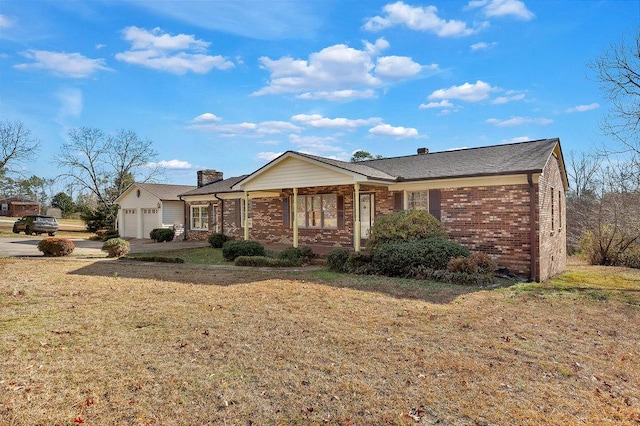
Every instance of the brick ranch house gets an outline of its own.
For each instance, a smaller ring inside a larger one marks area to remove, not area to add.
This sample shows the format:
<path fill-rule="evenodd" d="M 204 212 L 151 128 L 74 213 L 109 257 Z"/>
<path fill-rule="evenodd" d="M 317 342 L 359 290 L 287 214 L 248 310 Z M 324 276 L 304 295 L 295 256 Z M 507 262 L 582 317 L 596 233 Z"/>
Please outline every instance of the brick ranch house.
<path fill-rule="evenodd" d="M 198 187 L 179 196 L 185 203 L 185 239 L 204 239 L 213 232 L 222 232 L 228 235 L 273 244 L 347 247 L 359 251 L 366 241 L 368 231 L 376 217 L 400 210 L 417 209 L 427 210 L 440 220 L 452 239 L 475 251 L 485 252 L 493 257 L 500 266 L 540 282 L 564 270 L 566 265 L 566 193 L 568 182 L 559 138 L 432 153 L 422 147 L 416 155 L 371 160 L 354 163 L 289 151 L 249 175 L 223 179 L 222 173 L 210 170 L 199 172 Z"/>

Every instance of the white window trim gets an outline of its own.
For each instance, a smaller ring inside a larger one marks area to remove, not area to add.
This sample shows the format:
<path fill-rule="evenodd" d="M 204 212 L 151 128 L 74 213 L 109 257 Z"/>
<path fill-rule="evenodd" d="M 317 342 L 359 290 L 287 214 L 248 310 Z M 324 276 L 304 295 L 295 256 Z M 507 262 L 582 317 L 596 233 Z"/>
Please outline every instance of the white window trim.
<path fill-rule="evenodd" d="M 201 219 L 202 217 L 201 212 L 203 208 L 207 213 L 207 224 L 208 222 L 208 205 L 191 205 L 190 208 L 190 219 L 189 223 L 190 227 L 189 229 L 191 230 L 202 231 L 209 231 L 208 227 L 205 228 L 201 227 L 195 227 L 194 224 L 194 214 L 193 216 L 194 209 L 198 209 L 200 212 L 198 217 L 200 218 L 200 222 L 202 223 Z"/>
<path fill-rule="evenodd" d="M 429 191 L 430 190 L 427 189 L 423 190 L 405 191 L 404 197 L 405 203 L 405 210 L 409 210 L 411 209 L 409 203 L 410 205 L 409 197 L 410 199 L 410 194 L 415 193 L 422 193 L 426 194 L 426 198 L 427 202 L 426 208 L 423 210 L 429 212 L 430 208 L 429 201 L 430 203 L 429 196 Z"/>
<path fill-rule="evenodd" d="M 337 203 L 338 193 L 325 193 L 323 194 L 298 194 L 298 197 L 304 197 L 304 221 L 298 221 L 298 229 L 307 229 L 316 230 L 320 229 L 333 230 L 338 229 L 337 222 Z M 307 199 L 310 197 L 320 197 L 320 226 L 308 226 L 307 221 L 308 217 L 306 208 L 307 204 Z M 323 209 L 323 197 L 328 195 L 336 197 L 336 226 L 325 226 L 324 221 L 325 216 L 325 212 Z M 302 206 L 298 200 L 297 204 L 299 209 Z M 290 209 L 293 209 L 293 204 L 294 203 L 290 202 Z M 297 211 L 292 214 L 298 214 Z"/>

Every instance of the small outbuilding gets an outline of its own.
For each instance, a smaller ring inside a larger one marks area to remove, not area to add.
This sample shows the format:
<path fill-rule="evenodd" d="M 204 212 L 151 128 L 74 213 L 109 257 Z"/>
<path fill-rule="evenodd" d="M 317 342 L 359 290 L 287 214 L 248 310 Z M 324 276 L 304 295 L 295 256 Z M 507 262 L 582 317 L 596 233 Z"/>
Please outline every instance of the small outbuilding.
<path fill-rule="evenodd" d="M 21 197 L 9 197 L 11 198 L 0 199 L 0 216 L 17 217 L 22 217 L 31 214 L 40 214 L 40 203 L 36 201 L 31 200 Z"/>

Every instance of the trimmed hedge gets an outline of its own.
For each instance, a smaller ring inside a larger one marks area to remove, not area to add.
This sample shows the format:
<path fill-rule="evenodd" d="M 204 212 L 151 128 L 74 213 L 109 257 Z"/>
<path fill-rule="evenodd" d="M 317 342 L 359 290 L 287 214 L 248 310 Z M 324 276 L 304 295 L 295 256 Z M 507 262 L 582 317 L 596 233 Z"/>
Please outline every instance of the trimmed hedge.
<path fill-rule="evenodd" d="M 75 248 L 74 242 L 66 238 L 51 237 L 42 240 L 39 242 L 37 247 L 45 256 L 52 257 L 60 257 L 67 256 L 71 254 Z"/>
<path fill-rule="evenodd" d="M 214 233 L 209 236 L 208 241 L 212 248 L 222 248 L 225 242 L 229 241 L 229 237 L 223 233 Z"/>
<path fill-rule="evenodd" d="M 150 239 L 154 240 L 158 242 L 172 241 L 175 236 L 175 230 L 168 228 L 155 228 L 150 233 Z"/>
<path fill-rule="evenodd" d="M 408 210 L 377 217 L 375 223 L 371 226 L 367 243 L 367 248 L 372 251 L 385 244 L 403 241 L 414 241 L 437 237 L 442 238 L 447 238 L 447 234 L 441 222 L 428 212 L 417 210 Z"/>
<path fill-rule="evenodd" d="M 235 240 L 233 241 L 227 241 L 222 248 L 222 253 L 225 260 L 229 261 L 233 261 L 240 256 L 267 256 L 264 247 L 259 242 L 248 240 Z"/>
<path fill-rule="evenodd" d="M 128 241 L 120 238 L 114 238 L 104 242 L 102 247 L 102 251 L 106 251 L 109 257 L 120 257 L 124 256 L 129 253 L 130 249 L 130 245 Z"/>
<path fill-rule="evenodd" d="M 420 266 L 433 269 L 446 270 L 449 261 L 457 257 L 470 255 L 468 249 L 461 245 L 443 238 L 430 238 L 416 241 L 388 243 L 377 248 L 372 257 L 372 265 L 378 273 L 389 276 L 408 276 L 413 268 Z"/>
<path fill-rule="evenodd" d="M 286 259 L 274 258 L 263 256 L 240 256 L 235 259 L 234 264 L 236 266 L 264 267 L 293 267 L 300 266 L 300 260 Z"/>
<path fill-rule="evenodd" d="M 494 273 L 478 273 L 452 272 L 448 270 L 439 270 L 425 267 L 421 265 L 411 269 L 407 275 L 408 278 L 441 282 L 445 282 L 462 285 L 483 285 L 492 284 L 495 280 Z"/>
<path fill-rule="evenodd" d="M 328 253 L 327 258 L 326 264 L 329 270 L 336 272 L 345 272 L 345 266 L 349 256 L 349 251 L 344 248 L 335 248 Z"/>
<path fill-rule="evenodd" d="M 310 247 L 304 247 L 298 248 L 292 247 L 288 247 L 278 253 L 276 257 L 281 260 L 289 261 L 293 264 L 297 264 L 297 266 L 305 264 L 310 264 L 315 255 Z"/>
<path fill-rule="evenodd" d="M 458 257 L 449 261 L 447 268 L 450 272 L 461 272 L 469 274 L 493 274 L 497 267 L 497 265 L 495 261 L 485 253 L 477 252 L 465 257 Z"/>

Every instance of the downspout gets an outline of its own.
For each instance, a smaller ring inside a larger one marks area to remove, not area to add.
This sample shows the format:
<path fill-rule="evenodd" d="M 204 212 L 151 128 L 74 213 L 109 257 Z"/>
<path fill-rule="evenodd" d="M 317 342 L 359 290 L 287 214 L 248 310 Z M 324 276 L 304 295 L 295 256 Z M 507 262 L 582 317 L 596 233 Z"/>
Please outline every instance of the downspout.
<path fill-rule="evenodd" d="M 299 232 L 298 213 L 297 215 L 298 207 L 298 187 L 293 188 L 293 247 L 298 249 L 299 239 Z"/>
<path fill-rule="evenodd" d="M 187 241 L 187 229 L 190 227 L 186 226 L 190 223 L 190 217 L 188 217 L 188 211 L 186 203 L 180 195 L 179 198 L 183 203 L 183 212 L 184 222 L 183 241 Z"/>
<path fill-rule="evenodd" d="M 530 281 L 537 281 L 537 267 L 538 249 L 536 235 L 536 206 L 535 187 L 533 181 L 533 173 L 527 173 L 527 181 L 529 186 L 530 206 L 529 212 L 530 228 Z"/>
<path fill-rule="evenodd" d="M 219 200 L 220 208 L 220 218 L 221 216 L 220 230 L 219 232 L 224 234 L 224 200 L 219 197 L 218 196 L 218 195 L 214 193 L 214 197 Z"/>
<path fill-rule="evenodd" d="M 354 251 L 359 252 L 361 248 L 361 229 L 360 206 L 360 184 L 355 182 L 354 187 L 354 214 L 355 218 L 354 225 Z"/>
<path fill-rule="evenodd" d="M 244 241 L 249 240 L 249 194 L 246 190 L 244 193 L 244 207 L 245 205 L 243 222 L 244 224 Z"/>

